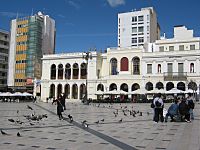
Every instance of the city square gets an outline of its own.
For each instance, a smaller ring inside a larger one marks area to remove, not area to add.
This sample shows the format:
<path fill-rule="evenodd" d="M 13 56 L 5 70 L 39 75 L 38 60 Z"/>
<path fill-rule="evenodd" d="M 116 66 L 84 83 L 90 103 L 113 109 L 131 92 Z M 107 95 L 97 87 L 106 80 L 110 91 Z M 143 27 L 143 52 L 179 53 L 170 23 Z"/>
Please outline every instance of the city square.
<path fill-rule="evenodd" d="M 191 123 L 183 122 L 178 122 L 156 123 L 152 121 L 153 115 L 153 111 L 149 103 L 119 103 L 115 104 L 105 103 L 91 103 L 88 105 L 84 105 L 79 102 L 66 102 L 66 109 L 63 114 L 65 120 L 59 120 L 56 111 L 56 105 L 52 105 L 51 102 L 47 103 L 42 102 L 32 103 L 1 103 L 0 108 L 0 129 L 7 134 L 6 135 L 0 134 L 0 149 L 3 150 L 27 150 L 25 149 L 34 150 L 36 149 L 41 150 L 47 149 L 65 150 L 63 149 L 72 150 L 86 150 L 90 149 L 101 150 L 115 149 L 136 150 L 136 149 L 140 150 L 144 149 L 151 150 L 156 149 L 179 150 L 200 150 L 200 104 L 196 103 L 194 111 L 195 118 Z M 24 116 L 33 114 L 38 115 L 46 114 L 49 117 L 43 118 L 38 121 L 27 120 Z M 137 111 L 135 117 L 129 114 L 129 110 Z M 19 120 L 24 123 L 11 122 L 7 119 Z M 69 113 L 74 118 L 72 123 L 68 118 Z M 81 123 L 85 120 L 89 126 L 87 127 Z M 119 114 L 115 117 L 115 113 L 117 109 Z M 169 104 L 165 104 L 166 110 L 169 106 Z M 27 105 L 31 107 L 34 110 L 28 109 Z M 19 131 L 20 136 L 16 136 Z"/>

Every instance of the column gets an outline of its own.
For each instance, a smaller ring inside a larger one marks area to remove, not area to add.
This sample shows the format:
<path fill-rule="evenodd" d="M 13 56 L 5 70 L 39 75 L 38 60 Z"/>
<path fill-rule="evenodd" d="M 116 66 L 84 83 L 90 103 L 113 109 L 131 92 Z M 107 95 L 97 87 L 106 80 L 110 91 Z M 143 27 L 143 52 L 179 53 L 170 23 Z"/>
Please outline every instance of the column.
<path fill-rule="evenodd" d="M 78 89 L 77 93 L 78 93 L 77 99 L 80 100 L 80 85 L 77 84 Z"/>

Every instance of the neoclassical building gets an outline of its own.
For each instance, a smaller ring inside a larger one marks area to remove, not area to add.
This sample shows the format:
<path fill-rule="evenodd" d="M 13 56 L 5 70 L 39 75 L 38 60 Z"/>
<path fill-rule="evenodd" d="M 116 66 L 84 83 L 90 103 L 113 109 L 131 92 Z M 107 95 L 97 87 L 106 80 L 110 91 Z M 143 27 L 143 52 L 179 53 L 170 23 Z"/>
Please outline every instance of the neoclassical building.
<path fill-rule="evenodd" d="M 88 98 L 97 99 L 96 91 L 100 90 L 105 92 L 114 90 L 115 89 L 118 91 L 122 90 L 128 92 L 134 91 L 140 89 L 145 92 L 156 88 L 160 89 L 169 90 L 175 87 L 182 90 L 192 89 L 198 93 L 199 89 L 200 81 L 200 37 L 193 37 L 193 30 L 189 30 L 183 26 L 176 26 L 174 29 L 174 37 L 170 39 L 162 38 L 154 43 L 148 43 L 141 47 L 111 48 L 107 48 L 106 52 L 102 53 L 95 51 L 91 51 L 89 59 L 85 61 L 85 53 L 70 53 L 62 54 L 44 55 L 42 59 L 42 69 L 41 92 L 41 99 L 44 100 L 49 97 L 57 97 L 60 93 L 65 93 L 67 99 L 82 99 L 86 92 L 86 86 L 88 93 Z M 130 97 L 132 95 L 126 95 Z"/>

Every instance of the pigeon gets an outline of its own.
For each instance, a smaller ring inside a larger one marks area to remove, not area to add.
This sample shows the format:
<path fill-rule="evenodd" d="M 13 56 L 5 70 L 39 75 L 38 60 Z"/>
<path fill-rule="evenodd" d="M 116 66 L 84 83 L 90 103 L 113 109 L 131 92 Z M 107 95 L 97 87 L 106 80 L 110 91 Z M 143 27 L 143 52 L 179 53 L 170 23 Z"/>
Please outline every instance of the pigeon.
<path fill-rule="evenodd" d="M 19 121 L 21 120 L 16 120 L 16 123 L 21 124 L 25 123 L 21 121 Z"/>
<path fill-rule="evenodd" d="M 104 119 L 100 120 L 103 122 L 104 122 Z"/>
<path fill-rule="evenodd" d="M 17 115 L 19 112 L 19 110 L 17 110 Z"/>
<path fill-rule="evenodd" d="M 30 122 L 30 125 L 34 125 L 34 124 Z"/>
<path fill-rule="evenodd" d="M 138 109 L 137 113 L 140 113 Z"/>
<path fill-rule="evenodd" d="M 86 122 L 88 121 L 84 120 L 82 123 L 83 126 L 87 128 L 88 128 L 88 124 Z"/>
<path fill-rule="evenodd" d="M 120 124 L 122 121 L 122 117 L 119 121 Z"/>
<path fill-rule="evenodd" d="M 132 114 L 134 118 L 135 116 L 136 118 L 135 113 Z"/>
<path fill-rule="evenodd" d="M 31 110 L 33 110 L 33 108 L 28 105 L 27 104 L 27 108 Z"/>
<path fill-rule="evenodd" d="M 148 113 L 147 111 L 147 115 L 150 115 L 149 111 Z"/>
<path fill-rule="evenodd" d="M 17 136 L 20 137 L 21 137 L 21 135 L 18 131 Z"/>
<path fill-rule="evenodd" d="M 93 123 L 99 124 L 99 120 Z"/>
<path fill-rule="evenodd" d="M 7 120 L 14 123 L 16 121 L 13 119 L 9 119 Z"/>
<path fill-rule="evenodd" d="M 85 119 L 82 123 L 83 124 L 87 122 Z"/>
<path fill-rule="evenodd" d="M 73 118 L 69 113 L 68 117 L 71 123 L 73 120 Z"/>
<path fill-rule="evenodd" d="M 4 135 L 9 135 L 7 133 L 2 130 L 1 129 L 1 134 Z"/>
<path fill-rule="evenodd" d="M 124 116 L 128 116 L 127 115 L 124 111 Z"/>
<path fill-rule="evenodd" d="M 142 116 L 142 112 L 141 111 L 139 116 Z"/>

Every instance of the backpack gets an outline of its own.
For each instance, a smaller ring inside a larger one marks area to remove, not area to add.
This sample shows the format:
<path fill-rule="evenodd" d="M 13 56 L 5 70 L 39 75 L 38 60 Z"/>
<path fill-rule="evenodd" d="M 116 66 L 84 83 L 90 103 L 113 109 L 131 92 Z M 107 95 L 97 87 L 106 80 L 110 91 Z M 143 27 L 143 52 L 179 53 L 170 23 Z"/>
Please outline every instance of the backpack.
<path fill-rule="evenodd" d="M 161 107 L 161 103 L 157 100 L 155 103 L 156 108 L 157 107 Z"/>

